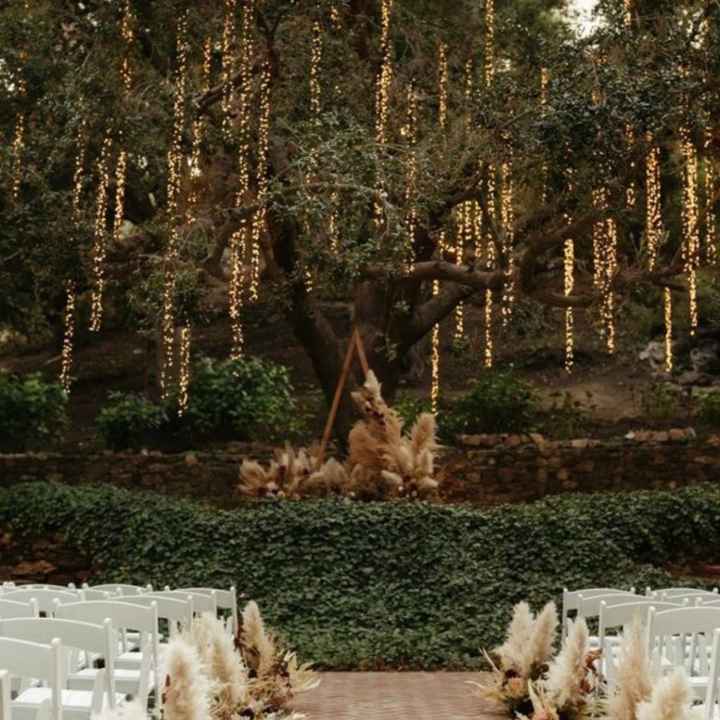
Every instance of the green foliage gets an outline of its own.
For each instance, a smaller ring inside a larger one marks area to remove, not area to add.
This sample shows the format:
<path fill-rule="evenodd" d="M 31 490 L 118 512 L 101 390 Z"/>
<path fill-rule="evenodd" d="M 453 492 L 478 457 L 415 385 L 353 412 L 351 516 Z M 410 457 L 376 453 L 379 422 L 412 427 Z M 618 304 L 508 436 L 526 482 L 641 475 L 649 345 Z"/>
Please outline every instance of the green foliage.
<path fill-rule="evenodd" d="M 588 391 L 586 395 L 586 402 L 575 399 L 570 392 L 558 392 L 551 394 L 552 400 L 552 405 L 550 409 L 539 416 L 538 431 L 550 437 L 561 440 L 581 437 L 587 434 L 591 417 L 589 412 L 595 409 L 592 393 Z"/>
<path fill-rule="evenodd" d="M 449 441 L 460 434 L 508 433 L 526 432 L 532 429 L 538 410 L 538 401 L 530 386 L 517 378 L 510 372 L 489 371 L 483 373 L 474 383 L 470 392 L 444 410 L 440 417 L 440 433 L 444 440 Z"/>
<path fill-rule="evenodd" d="M 109 394 L 109 401 L 101 410 L 96 420 L 96 426 L 99 434 L 107 446 L 115 450 L 120 450 L 130 448 L 136 449 L 145 444 L 152 443 L 153 436 L 168 422 L 168 414 L 164 408 L 139 395 L 114 392 Z"/>
<path fill-rule="evenodd" d="M 641 411 L 647 420 L 654 422 L 663 422 L 677 416 L 680 406 L 680 402 L 677 391 L 671 386 L 665 383 L 659 382 L 655 382 L 642 388 L 638 398 Z"/>
<path fill-rule="evenodd" d="M 391 407 L 401 418 L 405 428 L 411 428 L 421 414 L 432 412 L 432 406 L 430 400 L 424 397 L 420 397 L 411 395 L 401 395 Z"/>
<path fill-rule="evenodd" d="M 707 394 L 700 400 L 698 412 L 698 417 L 701 422 L 708 425 L 716 427 L 720 427 L 720 392 L 715 391 Z"/>
<path fill-rule="evenodd" d="M 527 598 L 535 608 L 560 595 L 563 587 L 672 585 L 673 579 L 656 567 L 700 548 L 720 547 L 720 489 L 709 484 L 675 491 L 560 496 L 537 503 L 486 510 L 415 503 L 259 502 L 229 512 L 156 495 L 117 489 L 109 486 L 79 487 L 34 483 L 0 489 L 0 530 L 19 538 L 63 537 L 66 547 L 85 555 L 96 570 L 95 580 L 178 586 L 228 586 L 234 582 L 246 598 L 258 601 L 269 624 L 281 630 L 305 660 L 316 661 L 320 667 L 340 669 L 397 668 L 473 668 L 482 664 L 480 650 L 500 642 L 514 603 Z"/>
<path fill-rule="evenodd" d="M 218 362 L 205 358 L 194 368 L 189 393 L 189 403 L 185 420 L 195 434 L 203 436 L 228 437 L 245 440 L 287 438 L 300 429 L 300 425 L 287 367 L 257 358 L 244 358 Z"/>
<path fill-rule="evenodd" d="M 40 374 L 21 376 L 0 372 L 0 450 L 11 451 L 19 451 L 60 438 L 67 423 L 66 406 L 68 397 L 60 384 L 45 382 Z"/>
<path fill-rule="evenodd" d="M 145 446 L 175 447 L 191 445 L 194 441 L 210 438 L 218 440 L 289 440 L 302 429 L 302 420 L 296 407 L 287 368 L 258 358 L 218 361 L 203 359 L 194 366 L 191 377 L 188 408 L 182 417 L 177 416 L 177 397 L 169 397 L 165 403 L 157 403 L 134 394 L 112 393 L 108 404 L 101 411 L 96 421 L 98 431 L 106 444 L 115 450 Z"/>

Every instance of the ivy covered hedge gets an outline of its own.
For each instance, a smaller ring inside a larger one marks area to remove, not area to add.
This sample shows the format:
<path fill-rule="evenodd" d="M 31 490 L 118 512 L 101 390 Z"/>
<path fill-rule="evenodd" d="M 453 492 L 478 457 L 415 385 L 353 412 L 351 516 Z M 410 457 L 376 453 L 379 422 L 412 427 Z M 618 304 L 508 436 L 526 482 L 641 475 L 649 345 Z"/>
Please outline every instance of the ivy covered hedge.
<path fill-rule="evenodd" d="M 96 580 L 183 586 L 236 584 L 249 597 L 258 601 L 269 622 L 285 634 L 303 657 L 325 668 L 469 668 L 481 664 L 480 648 L 498 643 L 514 603 L 526 597 L 536 606 L 559 594 L 563 586 L 671 584 L 670 578 L 656 567 L 669 560 L 720 546 L 720 489 L 710 485 L 673 492 L 643 492 L 635 494 L 559 496 L 536 504 L 498 508 L 491 511 L 407 503 L 349 504 L 338 502 L 268 502 L 225 512 L 157 495 L 133 493 L 110 487 L 79 487 L 34 483 L 0 490 L 0 532 L 37 539 L 61 532 L 67 543 L 89 557 L 98 571 Z"/>

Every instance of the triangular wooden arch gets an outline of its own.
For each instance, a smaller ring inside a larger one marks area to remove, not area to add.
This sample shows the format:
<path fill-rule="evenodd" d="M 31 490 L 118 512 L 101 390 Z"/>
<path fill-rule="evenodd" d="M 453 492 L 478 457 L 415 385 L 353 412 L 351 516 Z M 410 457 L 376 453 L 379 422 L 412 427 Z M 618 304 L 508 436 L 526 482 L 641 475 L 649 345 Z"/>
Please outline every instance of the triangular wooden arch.
<path fill-rule="evenodd" d="M 324 462 L 325 454 L 332 432 L 340 402 L 350 371 L 353 359 L 356 353 L 365 377 L 367 377 L 369 371 L 369 367 L 363 342 L 357 327 L 355 327 L 351 336 L 345 356 L 341 373 L 335 392 L 333 400 L 324 430 L 319 449 L 318 460 L 321 465 Z"/>

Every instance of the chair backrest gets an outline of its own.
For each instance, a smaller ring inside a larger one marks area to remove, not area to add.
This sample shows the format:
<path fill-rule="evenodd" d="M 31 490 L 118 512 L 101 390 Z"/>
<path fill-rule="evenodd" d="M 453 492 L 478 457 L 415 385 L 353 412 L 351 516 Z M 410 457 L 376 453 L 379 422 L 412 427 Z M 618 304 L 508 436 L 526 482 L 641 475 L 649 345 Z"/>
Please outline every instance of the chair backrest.
<path fill-rule="evenodd" d="M 562 602 L 561 625 L 561 635 L 564 637 L 567 633 L 569 612 L 579 610 L 580 602 L 585 599 L 587 599 L 601 595 L 616 594 L 625 594 L 634 595 L 634 589 L 627 591 L 622 589 L 602 587 L 604 588 L 586 588 L 574 591 L 570 591 L 565 588 L 563 591 Z"/>
<path fill-rule="evenodd" d="M 103 584 L 92 586 L 83 586 L 83 589 L 87 589 L 105 591 L 115 595 L 121 595 L 125 596 L 130 595 L 143 594 L 152 590 L 152 586 L 142 586 L 127 584 L 111 584 Z"/>
<path fill-rule="evenodd" d="M 157 608 L 157 615 L 159 620 L 167 620 L 170 624 L 172 633 L 174 628 L 179 622 L 183 627 L 188 628 L 192 622 L 193 612 L 193 601 L 191 595 L 187 595 L 185 600 L 154 595 L 146 594 L 144 595 L 118 596 L 113 601 L 149 607 L 153 602 Z"/>
<path fill-rule="evenodd" d="M 600 613 L 600 609 L 602 602 L 606 607 L 613 605 L 626 603 L 630 602 L 629 598 L 641 598 L 641 596 L 634 596 L 624 592 L 622 593 L 613 593 L 609 594 L 595 595 L 588 597 L 581 595 L 578 610 L 578 616 L 588 619 L 598 617 Z"/>
<path fill-rule="evenodd" d="M 232 633 L 237 632 L 239 620 L 239 613 L 236 587 L 233 584 L 229 589 L 209 588 L 198 587 L 194 588 L 182 588 L 176 589 L 182 592 L 186 592 L 202 594 L 210 594 L 214 593 L 216 600 L 218 610 L 230 610 L 232 615 Z"/>
<path fill-rule="evenodd" d="M 73 592 L 77 592 L 77 589 L 73 582 L 66 585 L 35 583 L 30 583 L 18 585 L 15 587 L 22 590 L 29 589 L 39 589 L 56 590 Z"/>
<path fill-rule="evenodd" d="M 666 587 L 664 588 L 657 588 L 655 589 L 647 588 L 646 594 L 657 596 L 663 595 L 667 596 L 676 595 L 685 595 L 689 593 L 705 593 L 712 592 L 717 594 L 719 589 L 715 588 L 711 591 L 709 591 L 705 588 L 685 587 Z"/>
<path fill-rule="evenodd" d="M 159 665 L 159 642 L 157 604 L 153 603 L 146 607 L 141 605 L 119 602 L 112 600 L 82 602 L 64 605 L 57 605 L 56 610 L 56 617 L 63 619 L 68 619 L 100 624 L 108 617 L 117 631 L 134 630 L 150 635 L 150 644 L 152 653 L 153 668 L 157 673 Z"/>
<path fill-rule="evenodd" d="M 34 599 L 27 602 L 21 602 L 13 600 L 7 600 L 4 596 L 0 596 L 0 619 L 18 618 L 25 617 L 38 617 L 38 608 L 37 603 Z"/>
<path fill-rule="evenodd" d="M 4 670 L 0 670 L 0 720 L 11 720 L 11 710 L 10 706 L 11 700 L 10 676 L 8 672 Z"/>
<path fill-rule="evenodd" d="M 713 720 L 716 716 L 716 706 L 720 689 L 720 628 L 714 631 L 711 649 L 711 657 L 708 682 L 705 701 L 704 705 L 703 720 Z"/>
<path fill-rule="evenodd" d="M 91 601 L 106 600 L 111 599 L 112 595 L 109 591 L 98 590 L 89 588 L 83 588 L 81 591 L 81 599 L 84 601 Z"/>
<path fill-rule="evenodd" d="M 193 603 L 193 607 L 194 613 L 199 614 L 208 612 L 214 615 L 217 615 L 217 605 L 216 598 L 214 593 L 209 594 L 179 591 L 164 590 L 166 591 L 156 591 L 148 594 L 154 597 L 164 597 L 172 599 L 186 600 L 191 596 Z"/>
<path fill-rule="evenodd" d="M 708 592 L 690 592 L 686 593 L 668 594 L 662 593 L 658 596 L 661 600 L 669 602 L 679 602 L 685 600 L 689 601 L 691 604 L 695 604 L 699 601 L 707 601 L 711 602 L 720 600 L 720 596 L 714 593 Z"/>
<path fill-rule="evenodd" d="M 50 644 L 41 644 L 17 639 L 0 637 L 0 667 L 7 671 L 10 676 L 46 681 L 51 690 L 51 717 L 55 720 L 62 720 L 61 689 L 65 686 L 66 675 L 61 642 L 54 638 Z"/>
<path fill-rule="evenodd" d="M 55 611 L 55 604 L 76 603 L 81 599 L 79 593 L 66 590 L 60 590 L 36 588 L 29 589 L 18 589 L 4 594 L 3 599 L 25 602 L 36 599 L 39 611 L 49 614 Z"/>

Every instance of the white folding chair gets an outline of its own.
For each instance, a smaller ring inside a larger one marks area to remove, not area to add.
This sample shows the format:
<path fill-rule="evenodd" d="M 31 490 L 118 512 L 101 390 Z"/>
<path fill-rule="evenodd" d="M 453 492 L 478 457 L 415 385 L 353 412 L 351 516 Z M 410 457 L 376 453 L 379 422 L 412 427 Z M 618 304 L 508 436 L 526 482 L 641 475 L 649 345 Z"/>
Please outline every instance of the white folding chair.
<path fill-rule="evenodd" d="M 90 665 L 95 657 L 101 657 L 106 665 L 103 669 L 97 670 L 91 691 L 63 689 L 61 696 L 64 714 L 68 717 L 87 718 L 102 711 L 104 707 L 114 708 L 117 703 L 122 702 L 122 695 L 116 695 L 114 689 L 114 648 L 115 638 L 110 620 L 106 619 L 102 625 L 70 620 L 61 620 L 53 618 L 24 618 L 0 621 L 0 636 L 49 645 L 55 638 L 61 641 L 64 650 L 74 650 L 74 658 L 65 657 L 66 667 L 70 675 L 79 656 L 79 652 L 83 653 L 85 662 Z M 23 704 L 41 706 L 49 697 L 49 688 L 32 687 L 22 692 L 19 699 Z"/>
<path fill-rule="evenodd" d="M 11 710 L 10 705 L 11 701 L 10 686 L 11 685 L 9 672 L 0 669 L 0 720 L 11 720 Z"/>
<path fill-rule="evenodd" d="M 83 588 L 80 592 L 81 597 L 82 601 L 90 601 L 107 600 L 111 598 L 112 596 L 110 592 L 88 588 Z"/>
<path fill-rule="evenodd" d="M 236 633 L 239 627 L 239 616 L 236 586 L 232 585 L 229 590 L 217 588 L 205 588 L 201 587 L 191 588 L 181 588 L 175 589 L 181 592 L 186 592 L 204 594 L 215 594 L 216 601 L 218 610 L 230 610 L 232 619 L 232 625 L 229 629 L 232 635 Z"/>
<path fill-rule="evenodd" d="M 114 601 L 143 606 L 147 607 L 156 604 L 158 621 L 164 621 L 168 623 L 170 637 L 174 637 L 178 631 L 178 626 L 187 629 L 192 624 L 193 612 L 193 603 L 191 595 L 188 595 L 186 600 L 182 600 L 146 594 L 114 598 Z M 143 651 L 125 651 L 116 659 L 116 667 L 120 668 L 137 669 L 143 661 Z M 160 644 L 160 658 L 165 647 Z M 158 636 L 160 632 L 158 628 Z"/>
<path fill-rule="evenodd" d="M 54 720 L 62 720 L 63 714 L 61 691 L 65 684 L 66 674 L 61 641 L 54 639 L 49 645 L 8 638 L 0 637 L 0 667 L 12 677 L 23 679 L 24 685 L 30 681 L 43 681 L 49 685 L 49 695 L 40 706 L 33 704 L 28 705 L 23 702 L 22 693 L 10 703 L 12 720 L 40 720 L 45 717 Z"/>
<path fill-rule="evenodd" d="M 144 706 L 158 674 L 158 662 L 159 661 L 157 607 L 154 603 L 147 607 L 109 600 L 84 602 L 56 606 L 56 617 L 100 624 L 108 617 L 116 631 L 132 630 L 140 632 L 143 651 L 143 661 L 139 669 L 130 669 L 115 667 L 113 675 L 116 692 L 137 697 Z M 93 668 L 86 668 L 70 675 L 68 679 L 68 688 L 88 690 L 93 687 L 97 670 Z"/>
<path fill-rule="evenodd" d="M 38 617 L 38 610 L 37 601 L 33 599 L 28 602 L 21 602 L 13 600 L 7 600 L 4 596 L 0 596 L 0 619 L 8 619 L 18 617 Z"/>
<path fill-rule="evenodd" d="M 34 589 L 41 589 L 65 591 L 73 592 L 77 592 L 77 589 L 74 583 L 70 583 L 67 585 L 62 585 L 46 583 L 31 583 L 19 585 L 14 588 L 19 590 Z"/>
<path fill-rule="evenodd" d="M 188 597 L 192 598 L 193 606 L 193 610 L 195 614 L 211 613 L 213 616 L 217 616 L 217 602 L 215 592 L 208 594 L 184 591 L 178 591 L 166 590 L 164 591 L 155 591 L 148 594 L 153 597 L 164 597 L 166 598 L 187 601 Z"/>
<path fill-rule="evenodd" d="M 28 602 L 32 600 L 36 600 L 39 611 L 49 616 L 54 613 L 56 604 L 76 603 L 82 599 L 79 592 L 64 590 L 60 590 L 36 588 L 29 589 L 17 589 L 3 595 L 3 600 L 12 600 L 20 602 Z"/>
<path fill-rule="evenodd" d="M 563 591 L 561 620 L 562 624 L 561 637 L 567 636 L 569 612 L 578 611 L 582 602 L 587 599 L 602 595 L 615 594 L 621 594 L 634 595 L 634 588 L 629 591 L 616 588 L 586 588 L 581 590 L 571 591 L 564 589 Z"/>
<path fill-rule="evenodd" d="M 637 600 L 630 600 L 626 595 L 624 601 L 609 600 L 600 602 L 599 623 L 599 647 L 603 650 L 601 667 L 607 682 L 608 692 L 612 692 L 616 682 L 616 652 L 620 636 L 608 636 L 608 630 L 613 629 L 624 631 L 638 617 L 647 626 L 647 617 L 651 607 L 659 611 L 670 609 L 682 608 L 684 604 L 665 603 L 639 595 Z"/>
<path fill-rule="evenodd" d="M 720 625 L 720 607 L 684 607 L 658 611 L 651 607 L 648 616 L 648 648 L 656 671 L 663 672 L 676 668 L 684 668 L 688 675 L 690 684 L 697 699 L 702 699 L 706 694 L 709 684 L 709 640 Z"/>
<path fill-rule="evenodd" d="M 711 592 L 704 588 L 686 587 L 666 587 L 656 589 L 646 588 L 646 594 L 655 597 L 669 597 L 675 595 L 684 595 L 696 593 L 708 593 L 710 592 L 718 594 L 718 588 L 713 588 Z"/>
<path fill-rule="evenodd" d="M 710 673 L 708 686 L 705 698 L 703 704 L 693 708 L 694 713 L 700 714 L 703 720 L 718 720 L 720 717 L 720 709 L 718 706 L 718 694 L 720 690 L 720 682 L 719 678 L 720 670 L 720 630 L 716 629 L 713 634 L 710 667 Z"/>

